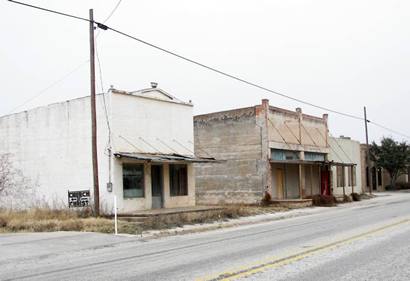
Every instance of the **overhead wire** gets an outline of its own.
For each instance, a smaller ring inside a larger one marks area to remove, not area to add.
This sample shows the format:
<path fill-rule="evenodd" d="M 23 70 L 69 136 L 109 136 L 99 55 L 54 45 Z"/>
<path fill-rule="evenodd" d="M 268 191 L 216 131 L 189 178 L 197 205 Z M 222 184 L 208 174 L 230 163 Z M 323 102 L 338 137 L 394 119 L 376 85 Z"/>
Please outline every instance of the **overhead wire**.
<path fill-rule="evenodd" d="M 342 147 L 339 143 L 338 140 L 339 139 L 331 135 L 329 131 L 329 133 L 330 137 L 334 139 L 335 143 L 337 144 L 339 148 L 344 154 L 350 162 L 350 163 L 354 163 L 352 159 L 350 157 Z"/>
<path fill-rule="evenodd" d="M 95 51 L 99 72 L 99 76 L 101 91 L 102 91 L 104 110 L 106 119 L 107 127 L 109 132 L 109 136 L 108 145 L 110 149 L 111 147 L 111 128 L 109 120 L 107 106 L 105 97 L 105 93 L 103 80 L 102 67 L 100 58 L 98 50 L 97 38 L 99 34 L 99 32 L 95 37 Z M 102 23 L 106 23 L 113 15 L 118 8 L 121 3 L 122 0 L 119 0 L 117 3 Z M 99 31 L 101 30 L 100 28 Z"/>
<path fill-rule="evenodd" d="M 122 1 L 123 0 L 119 0 L 108 16 L 103 21 L 102 23 L 104 24 L 111 18 L 118 8 Z"/>
<path fill-rule="evenodd" d="M 325 143 L 327 142 L 329 146 L 329 147 L 334 153 L 337 158 L 339 158 L 339 160 L 340 160 L 342 164 L 346 164 L 345 163 L 338 153 L 336 151 L 330 144 L 326 139 L 326 137 L 322 134 L 318 128 L 314 128 L 319 132 L 319 134 L 325 142 Z"/>
<path fill-rule="evenodd" d="M 372 121 L 368 120 L 368 123 L 381 128 L 385 130 L 390 131 L 392 133 L 399 135 L 408 139 L 410 139 L 410 135 L 407 135 L 395 130 L 389 128 L 378 123 L 376 123 Z"/>
<path fill-rule="evenodd" d="M 22 103 L 16 106 L 7 113 L 7 114 L 11 114 L 12 113 L 17 109 L 25 105 L 39 97 L 46 93 L 48 90 L 59 84 L 65 80 L 80 69 L 86 64 L 90 61 L 86 60 L 81 63 L 58 79 L 51 83 L 47 86 L 41 90 L 37 92 L 37 93 L 26 100 Z"/>
<path fill-rule="evenodd" d="M 112 145 L 112 133 L 109 116 L 108 115 L 107 104 L 105 96 L 106 94 L 104 88 L 102 68 L 101 62 L 99 54 L 98 49 L 99 44 L 97 44 L 97 39 L 100 33 L 100 28 L 95 36 L 95 51 L 99 73 L 100 87 L 101 87 L 103 104 L 105 117 L 108 131 L 108 138 L 106 146 L 106 150 L 108 154 L 109 157 L 111 157 Z M 121 3 L 122 0 L 119 0 L 115 6 L 103 22 L 104 23 L 106 23 L 113 15 L 118 8 Z"/>
<path fill-rule="evenodd" d="M 114 28 L 108 26 L 103 23 L 89 20 L 89 19 L 53 10 L 13 0 L 7 0 L 10 2 L 52 13 L 88 22 L 92 22 L 96 24 L 98 28 L 105 30 L 110 30 L 113 32 L 134 40 L 138 42 L 173 56 L 203 68 L 251 86 L 270 93 L 276 95 L 316 108 L 329 112 L 357 120 L 363 120 L 363 117 L 329 108 L 306 101 L 302 99 L 293 97 L 289 95 L 268 88 L 235 75 L 231 74 L 210 66 L 204 64 L 198 61 L 179 54 L 175 52 L 126 33 Z M 367 120 L 367 122 L 372 123 L 381 128 L 410 139 L 410 136 L 388 128 L 382 125 Z M 114 8 L 112 14 L 117 8 L 121 2 L 120 0 Z M 113 15 L 111 14 L 105 19 L 107 20 Z"/>
<path fill-rule="evenodd" d="M 355 115 L 349 114 L 314 104 L 304 100 L 287 95 L 277 91 L 275 91 L 260 85 L 234 75 L 228 73 L 218 69 L 204 64 L 196 60 L 194 60 L 167 49 L 166 49 L 154 44 L 131 35 L 114 28 L 108 26 L 103 23 L 93 21 L 98 27 L 104 30 L 110 30 L 116 33 L 137 41 L 141 43 L 176 57 L 201 67 L 222 75 L 241 82 L 260 89 L 285 98 L 307 105 L 314 107 L 337 114 L 356 119 L 363 120 L 363 118 Z M 89 22 L 92 20 L 60 12 L 53 10 L 40 7 L 12 0 L 8 0 L 10 2 L 26 6 L 61 15 Z"/>

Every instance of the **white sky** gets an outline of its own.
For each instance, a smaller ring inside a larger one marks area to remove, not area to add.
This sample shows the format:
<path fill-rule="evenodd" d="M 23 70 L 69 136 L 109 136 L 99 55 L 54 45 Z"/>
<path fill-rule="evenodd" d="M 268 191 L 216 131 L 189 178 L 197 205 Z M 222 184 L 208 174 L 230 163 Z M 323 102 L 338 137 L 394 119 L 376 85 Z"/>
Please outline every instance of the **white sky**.
<path fill-rule="evenodd" d="M 385 0 L 337 1 L 322 0 L 308 1 L 223 1 L 219 0 L 195 1 L 124 0 L 106 25 L 108 25 L 207 64 L 292 96 L 340 111 L 362 116 L 364 104 L 368 109 L 368 118 L 409 135 L 410 73 L 410 1 Z M 0 27 L 2 39 L 0 46 L 0 73 L 2 88 L 0 95 L 0 115 L 6 114 L 87 60 L 89 53 L 88 24 L 83 22 L 16 5 L 3 0 L 0 4 Z M 149 81 L 158 81 L 159 87 L 183 100 L 192 100 L 195 105 L 195 114 L 204 113 L 259 104 L 262 98 L 268 98 L 271 105 L 292 109 L 301 106 L 305 113 L 320 115 L 326 112 L 284 99 L 207 71 L 109 31 L 102 31 L 97 43 L 102 65 L 104 88 L 108 89 L 111 84 L 117 89 L 134 90 L 149 87 Z M 42 96 L 18 108 L 13 112 L 89 94 L 89 70 L 86 64 L 62 82 L 46 91 Z M 32 0 L 26 2 L 88 18 L 88 8 L 94 8 L 95 20 L 103 21 L 118 1 L 70 1 Z M 336 136 L 343 134 L 364 142 L 363 122 L 329 114 L 330 132 Z M 370 141 L 392 134 L 376 127 L 370 126 Z M 398 141 L 403 137 L 393 135 Z"/>

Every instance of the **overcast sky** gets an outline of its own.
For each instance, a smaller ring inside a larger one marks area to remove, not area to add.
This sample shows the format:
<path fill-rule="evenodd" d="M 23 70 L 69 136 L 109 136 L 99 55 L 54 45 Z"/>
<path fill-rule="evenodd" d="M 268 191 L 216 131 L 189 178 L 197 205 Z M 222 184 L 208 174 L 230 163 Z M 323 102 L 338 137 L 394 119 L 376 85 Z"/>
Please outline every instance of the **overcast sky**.
<path fill-rule="evenodd" d="M 123 0 L 107 25 L 210 65 L 294 97 L 347 113 L 363 116 L 363 105 L 368 106 L 368 118 L 409 135 L 410 103 L 410 1 L 376 0 L 334 1 L 325 0 L 303 1 L 224 1 L 220 0 L 190 1 Z M 2 39 L 0 46 L 0 73 L 2 88 L 0 95 L 0 115 L 77 97 L 89 95 L 89 66 L 86 62 L 89 55 L 88 23 L 28 8 L 2 0 L 0 4 L 0 27 Z M 322 116 L 324 111 L 307 106 L 273 95 L 205 70 L 109 31 L 101 31 L 97 44 L 102 66 L 103 82 L 106 91 L 110 85 L 123 90 L 136 90 L 149 87 L 150 80 L 158 82 L 159 87 L 181 99 L 193 101 L 195 114 L 217 111 L 259 104 L 262 98 L 268 98 L 271 105 L 293 110 L 300 105 L 305 113 Z M 79 1 L 32 1 L 25 2 L 54 9 L 88 18 L 88 9 L 93 7 L 96 21 L 103 21 L 119 0 Z M 364 142 L 363 122 L 329 113 L 330 132 L 336 136 L 345 135 Z M 382 136 L 393 136 L 399 140 L 404 139 L 379 128 L 370 126 L 370 139 L 378 141 Z M 17 107 L 75 69 L 72 74 L 46 91 L 39 97 L 22 106 Z"/>

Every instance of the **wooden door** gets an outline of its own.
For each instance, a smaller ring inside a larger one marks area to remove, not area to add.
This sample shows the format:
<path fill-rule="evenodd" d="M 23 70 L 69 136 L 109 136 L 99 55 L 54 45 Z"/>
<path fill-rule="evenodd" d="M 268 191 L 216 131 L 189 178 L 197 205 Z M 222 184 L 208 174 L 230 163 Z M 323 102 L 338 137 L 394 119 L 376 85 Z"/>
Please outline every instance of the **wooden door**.
<path fill-rule="evenodd" d="M 279 168 L 277 168 L 276 171 L 276 180 L 277 194 L 277 198 L 280 199 L 284 199 L 284 173 L 283 169 Z"/>
<path fill-rule="evenodd" d="M 321 194 L 324 195 L 330 195 L 330 174 L 328 170 L 325 169 L 321 171 Z"/>

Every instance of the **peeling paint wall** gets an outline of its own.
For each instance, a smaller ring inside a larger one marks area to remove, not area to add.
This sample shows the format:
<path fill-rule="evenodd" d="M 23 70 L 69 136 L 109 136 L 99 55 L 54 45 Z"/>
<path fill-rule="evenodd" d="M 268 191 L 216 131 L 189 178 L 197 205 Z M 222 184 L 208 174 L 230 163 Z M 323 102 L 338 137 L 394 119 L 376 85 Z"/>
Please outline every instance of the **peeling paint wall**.
<path fill-rule="evenodd" d="M 91 153 L 90 97 L 85 97 L 33 109 L 28 111 L 6 116 L 0 118 L 0 153 L 10 153 L 14 163 L 37 188 L 37 198 L 27 198 L 34 202 L 39 199 L 41 203 L 60 208 L 67 207 L 67 191 L 90 189 L 93 198 L 93 183 Z M 122 213 L 152 208 L 151 191 L 150 165 L 145 163 L 145 198 L 133 199 L 124 199 L 122 181 L 122 159 L 110 158 L 107 150 L 109 143 L 108 119 L 111 128 L 112 152 L 175 153 L 193 156 L 193 136 L 192 105 L 110 92 L 105 98 L 107 117 L 105 113 L 103 95 L 97 95 L 97 135 L 100 196 L 101 210 L 105 213 L 112 213 L 114 196 L 117 195 L 118 208 Z M 195 206 L 195 182 L 193 165 L 188 163 L 188 196 L 169 197 L 168 164 L 164 164 L 165 207 Z M 106 190 L 111 175 L 113 193 Z M 110 162 L 112 168 L 110 174 L 109 169 Z M 129 141 L 119 137 L 121 135 Z"/>
<path fill-rule="evenodd" d="M 193 155 L 194 148 L 193 141 L 193 107 L 188 105 L 147 98 L 126 94 L 113 93 L 112 98 L 113 113 L 112 117 L 113 137 L 113 145 L 116 151 L 125 152 L 176 153 L 184 155 Z"/>
<path fill-rule="evenodd" d="M 155 99 L 128 94 L 118 93 L 114 91 L 112 95 L 112 119 L 111 123 L 112 133 L 112 144 L 114 152 L 122 152 L 157 153 L 170 154 L 175 153 L 183 155 L 194 156 L 193 123 L 193 109 L 192 105 L 182 104 L 165 100 L 163 96 L 151 95 Z M 151 164 L 145 164 L 145 198 L 123 199 L 122 168 L 122 162 L 139 163 L 133 160 L 114 159 L 115 174 L 113 178 L 113 193 L 117 194 L 119 211 L 125 213 L 152 208 L 151 187 Z M 163 164 L 163 178 L 164 208 L 195 206 L 195 181 L 193 164 L 188 164 L 188 196 L 170 196 L 169 183 L 169 164 Z"/>
<path fill-rule="evenodd" d="M 327 153 L 329 152 L 328 141 L 328 136 L 327 115 L 325 115 L 321 118 L 304 114 L 300 111 L 291 111 L 274 107 L 271 106 L 269 112 L 269 121 L 268 126 L 270 147 L 279 149 Z"/>
<path fill-rule="evenodd" d="M 90 99 L 86 97 L 37 108 L 23 112 L 5 116 L 0 118 L 0 153 L 9 153 L 14 164 L 30 181 L 36 188 L 36 197 L 26 199 L 33 202 L 38 201 L 42 204 L 47 204 L 52 207 L 67 207 L 67 190 L 75 190 L 92 189 L 91 135 L 90 114 Z M 103 156 L 108 134 L 103 109 L 102 96 L 97 95 L 98 136 L 98 145 L 100 176 L 100 184 L 103 188 L 108 176 L 103 170 L 107 170 L 108 160 Z"/>

